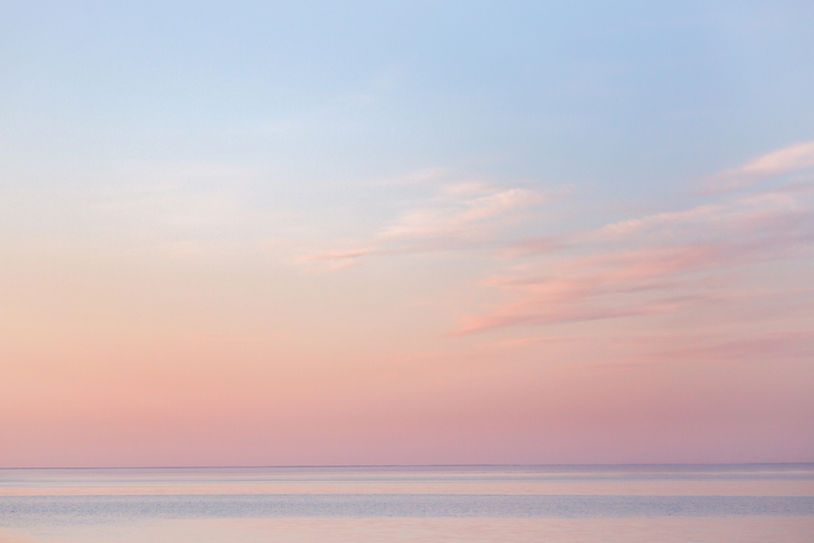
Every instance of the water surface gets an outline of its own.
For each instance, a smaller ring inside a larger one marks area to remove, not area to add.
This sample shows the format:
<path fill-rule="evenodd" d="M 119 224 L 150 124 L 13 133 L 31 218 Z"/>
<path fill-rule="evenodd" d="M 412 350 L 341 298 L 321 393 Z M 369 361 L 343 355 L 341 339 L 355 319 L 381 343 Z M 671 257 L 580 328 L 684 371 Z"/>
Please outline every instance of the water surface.
<path fill-rule="evenodd" d="M 190 541 L 360 542 L 431 541 L 560 541 L 593 542 L 697 541 L 704 542 L 781 540 L 791 542 L 811 542 L 814 531 L 814 464 L 755 464 L 749 465 L 527 466 L 338 467 L 103 469 L 0 469 L 0 542 L 85 543 L 93 542 Z"/>

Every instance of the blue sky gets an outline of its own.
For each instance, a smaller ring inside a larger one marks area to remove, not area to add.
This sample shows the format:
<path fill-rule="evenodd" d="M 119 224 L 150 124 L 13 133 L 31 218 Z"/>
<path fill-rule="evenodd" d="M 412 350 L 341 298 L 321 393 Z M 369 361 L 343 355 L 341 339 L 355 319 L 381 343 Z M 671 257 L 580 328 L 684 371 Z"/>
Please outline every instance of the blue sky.
<path fill-rule="evenodd" d="M 810 3 L 682 3 L 669 7 L 648 3 L 595 2 L 572 5 L 534 2 L 394 3 L 242 3 L 226 5 L 165 3 L 58 3 L 7 3 L 3 26 L 4 155 L 12 164 L 44 150 L 55 162 L 177 161 L 255 164 L 289 180 L 345 181 L 392 176 L 426 168 L 442 168 L 515 180 L 568 182 L 605 192 L 675 192 L 687 180 L 743 161 L 760 152 L 806 139 L 813 117 L 807 102 L 814 89 L 811 61 Z"/>

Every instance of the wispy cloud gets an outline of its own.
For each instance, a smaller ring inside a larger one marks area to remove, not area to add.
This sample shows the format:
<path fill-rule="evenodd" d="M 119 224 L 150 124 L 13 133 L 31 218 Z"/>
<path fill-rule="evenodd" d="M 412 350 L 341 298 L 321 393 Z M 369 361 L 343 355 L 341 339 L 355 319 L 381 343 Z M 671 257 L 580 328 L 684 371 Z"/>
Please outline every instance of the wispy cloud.
<path fill-rule="evenodd" d="M 505 273 L 488 279 L 482 285 L 500 289 L 506 301 L 495 305 L 491 311 L 464 317 L 453 335 L 463 335 L 516 326 L 540 325 L 663 314 L 697 308 L 704 304 L 719 302 L 730 294 L 718 284 L 712 291 L 703 279 L 723 271 L 734 272 L 749 264 L 792 256 L 814 244 L 814 204 L 807 190 L 775 190 L 736 196 L 714 203 L 703 203 L 684 209 L 661 212 L 613 222 L 592 231 L 568 234 L 557 237 L 538 237 L 512 244 L 507 252 L 511 262 L 526 261 L 526 266 L 510 266 Z"/>
<path fill-rule="evenodd" d="M 611 319 L 638 316 L 661 314 L 674 311 L 678 305 L 669 301 L 645 304 L 634 307 L 618 308 L 583 308 L 561 307 L 525 312 L 513 311 L 511 307 L 490 315 L 466 318 L 462 326 L 451 335 L 462 336 L 498 328 L 521 325 L 538 325 Z"/>
<path fill-rule="evenodd" d="M 359 259 L 382 252 L 375 248 L 368 248 L 366 249 L 361 249 L 333 252 L 320 253 L 308 255 L 300 258 L 298 262 L 309 264 L 318 264 L 323 267 L 326 271 L 337 271 L 354 265 Z"/>
<path fill-rule="evenodd" d="M 486 314 L 465 317 L 453 335 L 462 335 L 519 325 L 537 325 L 663 314 L 694 308 L 707 303 L 719 302 L 728 297 L 718 284 L 704 281 L 704 277 L 719 270 L 735 269 L 753 262 L 784 256 L 796 246 L 809 246 L 814 240 L 814 236 L 795 233 L 780 233 L 766 239 L 742 239 L 726 244 L 703 244 L 664 248 L 647 248 L 631 251 L 621 251 L 590 257 L 564 257 L 556 270 L 539 275 L 525 275 L 491 278 L 486 284 L 500 288 L 511 301 L 498 306 Z M 591 270 L 588 274 L 579 270 Z"/>
<path fill-rule="evenodd" d="M 803 170 L 814 167 L 814 140 L 793 145 L 761 156 L 741 166 L 721 173 L 708 179 L 705 184 L 705 188 L 711 192 L 719 192 L 748 187 L 758 184 L 766 179 L 776 176 Z"/>
<path fill-rule="evenodd" d="M 492 222 L 505 219 L 508 213 L 523 209 L 544 202 L 543 197 L 535 191 L 516 188 L 501 190 L 479 184 L 458 184 L 444 188 L 441 194 L 423 206 L 409 210 L 382 231 L 378 237 L 385 239 L 406 239 L 410 240 L 431 239 L 469 239 L 480 236 L 500 225 Z"/>
<path fill-rule="evenodd" d="M 716 227 L 733 228 L 769 218 L 787 215 L 799 208 L 798 199 L 792 194 L 778 191 L 742 196 L 723 203 L 698 205 L 689 209 L 658 213 L 611 223 L 588 235 L 588 239 L 605 240 L 617 239 L 636 234 L 663 234 L 665 230 L 674 229 L 685 232 L 690 229 Z"/>
<path fill-rule="evenodd" d="M 330 263 L 333 269 L 345 267 L 363 258 L 375 255 L 407 253 L 472 248 L 492 242 L 497 235 L 517 224 L 518 214 L 547 201 L 550 196 L 534 190 L 525 188 L 502 188 L 482 182 L 461 182 L 439 186 L 435 193 L 418 204 L 405 210 L 401 214 L 372 234 L 370 238 L 359 242 L 356 248 L 327 251 L 304 256 L 301 261 L 316 263 Z"/>
<path fill-rule="evenodd" d="M 680 296 L 675 295 L 678 277 L 722 263 L 723 255 L 718 248 L 704 245 L 692 245 L 683 247 L 632 251 L 598 256 L 567 259 L 560 266 L 557 272 L 539 276 L 500 277 L 491 279 L 488 284 L 502 288 L 514 301 L 498 307 L 486 315 L 466 317 L 454 334 L 463 335 L 516 325 L 549 324 L 661 314 L 677 311 L 690 304 L 714 300 L 707 292 L 698 291 Z M 640 296 L 653 292 L 655 296 Z M 589 269 L 590 273 L 580 272 Z"/>
<path fill-rule="evenodd" d="M 489 248 L 504 270 L 471 287 L 471 297 L 482 301 L 479 311 L 465 303 L 459 323 L 449 334 L 459 336 L 503 329 L 676 314 L 740 300 L 739 293 L 723 285 L 717 278 L 738 273 L 750 265 L 794 256 L 814 244 L 814 203 L 809 185 L 774 186 L 769 190 L 701 196 L 699 202 L 681 209 L 669 209 L 613 221 L 591 230 L 516 238 L 539 220 L 539 206 L 562 192 L 545 193 L 521 187 L 503 187 L 479 181 L 451 183 L 432 183 L 433 193 L 403 210 L 366 237 L 332 250 L 310 254 L 301 260 L 329 271 L 345 268 L 375 256 Z M 805 168 L 814 163 L 813 143 L 768 154 L 742 167 L 738 172 L 764 176 Z"/>

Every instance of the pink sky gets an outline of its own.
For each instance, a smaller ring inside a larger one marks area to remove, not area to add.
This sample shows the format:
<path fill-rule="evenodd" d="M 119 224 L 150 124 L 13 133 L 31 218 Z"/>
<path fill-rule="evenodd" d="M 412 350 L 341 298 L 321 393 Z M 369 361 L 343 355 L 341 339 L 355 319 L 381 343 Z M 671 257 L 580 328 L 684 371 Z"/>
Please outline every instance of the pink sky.
<path fill-rule="evenodd" d="M 588 197 L 565 186 L 541 190 L 494 181 L 462 179 L 448 171 L 417 174 L 383 184 L 396 192 L 406 184 L 420 193 L 384 217 L 324 217 L 317 234 L 270 229 L 276 236 L 178 237 L 192 223 L 195 231 L 226 231 L 238 223 L 253 228 L 258 217 L 237 196 L 222 193 L 190 194 L 173 189 L 104 195 L 82 207 L 89 230 L 70 230 L 46 236 L 2 234 L 0 284 L 3 288 L 0 400 L 0 466 L 249 465 L 310 464 L 695 462 L 814 461 L 814 307 L 812 142 L 775 150 L 693 184 L 701 187 L 686 205 L 648 204 L 637 212 L 601 211 L 604 222 L 585 219 Z M 22 203 L 37 197 L 33 190 L 17 195 Z M 49 220 L 66 210 L 56 205 Z"/>

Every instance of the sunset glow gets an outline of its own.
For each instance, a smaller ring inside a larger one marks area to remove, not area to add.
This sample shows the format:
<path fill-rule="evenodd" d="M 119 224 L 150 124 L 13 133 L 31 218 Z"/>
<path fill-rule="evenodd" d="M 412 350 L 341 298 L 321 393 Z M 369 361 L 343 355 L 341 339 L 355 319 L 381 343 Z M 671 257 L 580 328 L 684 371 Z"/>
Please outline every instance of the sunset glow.
<path fill-rule="evenodd" d="M 804 19 L 787 12 L 689 2 L 668 7 L 645 4 L 634 18 L 597 5 L 588 14 L 575 7 L 472 2 L 472 7 L 375 3 L 349 17 L 341 7 L 182 6 L 51 8 L 48 17 L 20 2 L 0 22 L 0 364 L 0 466 L 263 466 L 276 465 L 801 462 L 814 460 L 814 135 L 812 35 Z M 785 39 L 772 30 L 782 20 Z"/>

